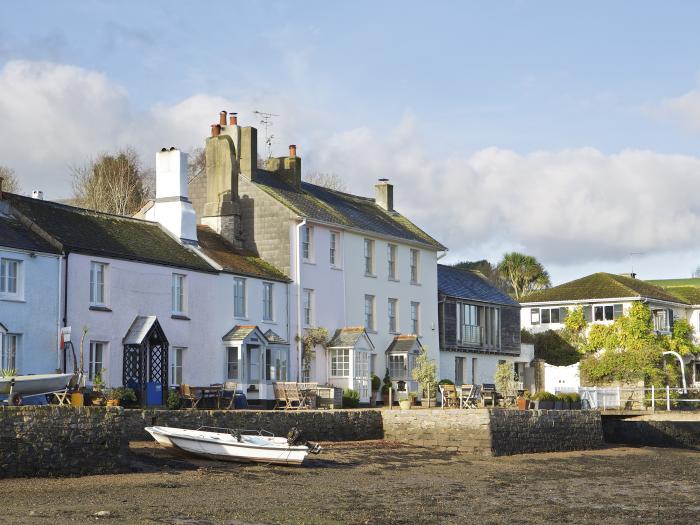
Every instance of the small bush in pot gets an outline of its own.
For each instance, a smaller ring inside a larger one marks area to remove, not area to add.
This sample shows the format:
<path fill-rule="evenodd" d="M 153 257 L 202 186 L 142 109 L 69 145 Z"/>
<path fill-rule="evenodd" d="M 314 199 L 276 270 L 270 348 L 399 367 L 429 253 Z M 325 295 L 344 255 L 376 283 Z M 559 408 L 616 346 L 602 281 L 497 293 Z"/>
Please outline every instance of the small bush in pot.
<path fill-rule="evenodd" d="M 134 390 L 130 388 L 126 387 L 118 387 L 107 390 L 106 395 L 108 400 L 107 405 L 110 406 L 116 406 L 128 404 L 137 402 L 137 399 Z"/>
<path fill-rule="evenodd" d="M 351 389 L 344 389 L 342 397 L 342 408 L 356 408 L 359 406 L 360 400 L 359 392 L 355 390 Z"/>
<path fill-rule="evenodd" d="M 399 405 L 402 410 L 406 410 L 410 409 L 412 402 L 410 398 L 406 394 L 402 394 L 399 398 Z"/>
<path fill-rule="evenodd" d="M 166 407 L 170 410 L 178 410 L 181 406 L 181 398 L 178 392 L 174 389 L 169 391 L 168 397 L 166 401 Z"/>
<path fill-rule="evenodd" d="M 556 397 L 555 402 L 555 410 L 568 410 L 570 405 L 568 394 L 564 393 L 563 394 L 559 394 L 554 397 Z"/>
<path fill-rule="evenodd" d="M 370 406 L 376 406 L 377 397 L 377 393 L 380 391 L 382 383 L 381 379 L 375 374 L 371 374 L 371 389 L 370 402 Z"/>
<path fill-rule="evenodd" d="M 518 396 L 516 400 L 517 408 L 520 410 L 528 410 L 530 403 L 530 395 L 528 390 L 524 390 L 522 395 Z"/>
<path fill-rule="evenodd" d="M 534 401 L 534 408 L 544 410 L 553 409 L 555 401 L 558 398 L 553 394 L 546 391 L 539 391 L 532 396 L 532 400 Z"/>
<path fill-rule="evenodd" d="M 384 406 L 388 406 L 389 404 L 390 392 L 394 391 L 393 390 L 393 385 L 390 376 L 388 368 L 387 367 L 385 375 L 383 379 L 383 383 L 381 388 L 382 398 Z"/>

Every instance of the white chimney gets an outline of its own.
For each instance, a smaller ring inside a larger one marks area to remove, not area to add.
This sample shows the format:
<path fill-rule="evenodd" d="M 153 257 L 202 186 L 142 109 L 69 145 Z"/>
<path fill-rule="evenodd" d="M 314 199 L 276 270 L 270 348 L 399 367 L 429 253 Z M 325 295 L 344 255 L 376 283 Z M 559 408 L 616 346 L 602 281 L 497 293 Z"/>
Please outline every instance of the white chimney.
<path fill-rule="evenodd" d="M 44 200 L 44 196 L 43 191 L 39 190 L 33 190 L 31 195 L 33 199 Z"/>
<path fill-rule="evenodd" d="M 380 207 L 387 211 L 394 212 L 393 203 L 393 186 L 388 179 L 381 178 L 375 186 L 375 203 Z"/>
<path fill-rule="evenodd" d="M 188 197 L 188 155 L 173 147 L 169 149 L 164 148 L 156 154 L 156 197 L 154 205 L 146 214 L 146 219 L 158 222 L 185 243 L 197 243 L 196 216 L 191 202 Z"/>

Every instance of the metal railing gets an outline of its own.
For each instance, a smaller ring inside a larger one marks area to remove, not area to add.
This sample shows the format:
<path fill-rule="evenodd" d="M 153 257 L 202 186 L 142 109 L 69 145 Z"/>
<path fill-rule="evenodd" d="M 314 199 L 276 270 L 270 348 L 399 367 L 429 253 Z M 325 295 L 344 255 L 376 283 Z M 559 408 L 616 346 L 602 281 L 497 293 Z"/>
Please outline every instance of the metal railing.
<path fill-rule="evenodd" d="M 688 391 L 681 388 L 667 386 L 659 388 L 653 386 L 646 388 L 605 387 L 555 388 L 555 393 L 567 393 L 578 392 L 581 397 L 583 408 L 606 410 L 649 410 L 664 409 L 668 411 L 692 408 L 700 409 L 700 392 L 688 397 L 680 397 L 684 395 L 688 395 Z"/>

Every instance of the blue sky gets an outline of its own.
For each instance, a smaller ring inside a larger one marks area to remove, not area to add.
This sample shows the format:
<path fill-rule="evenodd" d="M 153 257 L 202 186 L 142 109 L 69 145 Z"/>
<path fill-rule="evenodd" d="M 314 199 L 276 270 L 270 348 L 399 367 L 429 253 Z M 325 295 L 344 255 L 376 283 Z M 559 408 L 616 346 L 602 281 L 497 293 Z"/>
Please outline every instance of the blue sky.
<path fill-rule="evenodd" d="M 451 247 L 447 260 L 497 258 L 506 250 L 522 249 L 542 258 L 557 283 L 593 271 L 629 272 L 632 262 L 642 277 L 683 277 L 699 265 L 700 205 L 694 195 L 700 185 L 698 147 L 700 141 L 699 34 L 700 6 L 690 2 L 589 2 L 581 5 L 559 2 L 230 2 L 215 4 L 184 2 L 34 2 L 29 10 L 21 2 L 0 6 L 0 120 L 0 163 L 13 166 L 27 191 L 40 186 L 53 198 L 70 194 L 70 165 L 96 153 L 131 143 L 151 165 L 154 150 L 169 141 L 185 149 L 200 145 L 220 108 L 240 112 L 242 124 L 257 124 L 253 109 L 274 112 L 275 153 L 282 154 L 290 142 L 298 143 L 306 170 L 338 173 L 352 192 L 371 194 L 374 179 L 386 175 L 396 183 L 397 207 Z"/>

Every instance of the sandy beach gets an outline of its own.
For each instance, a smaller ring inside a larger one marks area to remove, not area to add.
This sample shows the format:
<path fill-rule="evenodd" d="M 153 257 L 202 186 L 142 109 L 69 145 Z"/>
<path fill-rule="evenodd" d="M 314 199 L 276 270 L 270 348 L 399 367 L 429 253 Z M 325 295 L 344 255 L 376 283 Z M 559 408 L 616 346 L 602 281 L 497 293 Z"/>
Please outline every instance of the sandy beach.
<path fill-rule="evenodd" d="M 700 452 L 675 449 L 612 447 L 601 450 L 485 458 L 436 451 L 386 442 L 325 443 L 325 452 L 300 468 L 233 464 L 174 457 L 149 442 L 132 443 L 132 473 L 57 479 L 12 479 L 0 481 L 3 504 L 0 523 L 174 523 L 183 524 L 292 523 L 412 524 L 419 523 L 636 523 L 696 523 L 700 512 Z"/>

